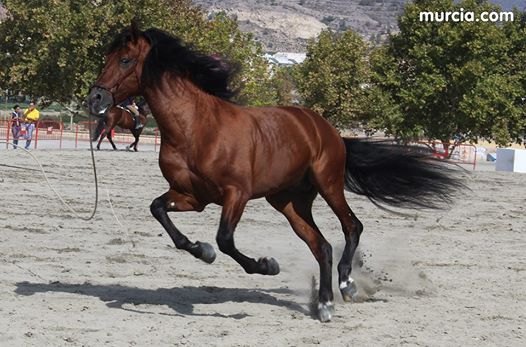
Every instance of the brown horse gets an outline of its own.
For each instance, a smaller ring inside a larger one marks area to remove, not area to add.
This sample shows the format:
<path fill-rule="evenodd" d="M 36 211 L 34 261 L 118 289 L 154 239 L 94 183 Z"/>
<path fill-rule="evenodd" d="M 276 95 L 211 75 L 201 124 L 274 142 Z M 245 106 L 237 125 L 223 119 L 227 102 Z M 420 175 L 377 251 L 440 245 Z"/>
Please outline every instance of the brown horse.
<path fill-rule="evenodd" d="M 134 117 L 131 113 L 131 111 L 119 106 L 110 107 L 107 111 L 105 117 L 99 119 L 97 126 L 92 137 L 92 141 L 98 141 L 96 148 L 100 150 L 101 141 L 106 137 L 115 151 L 117 148 L 113 141 L 112 136 L 113 129 L 117 126 L 123 129 L 129 129 L 136 140 L 126 147 L 129 150 L 134 149 L 134 151 L 138 151 L 137 146 L 141 134 L 146 124 L 149 111 L 148 107 L 142 105 L 138 106 L 139 110 L 139 117 L 138 121 L 141 125 L 138 128 Z"/>
<path fill-rule="evenodd" d="M 308 246 L 319 264 L 320 278 L 318 314 L 321 321 L 331 320 L 333 299 L 332 282 L 332 248 L 315 224 L 311 211 L 313 202 L 318 193 L 324 198 L 341 223 L 345 240 L 344 252 L 338 265 L 339 288 L 344 299 L 350 302 L 357 289 L 350 276 L 352 259 L 359 242 L 362 225 L 345 201 L 344 189 L 367 196 L 373 203 L 412 208 L 439 208 L 452 200 L 454 192 L 463 185 L 452 175 L 451 169 L 415 148 L 359 139 L 342 138 L 336 129 L 323 118 L 309 109 L 297 107 L 243 107 L 230 101 L 232 93 L 228 86 L 232 73 L 226 65 L 217 59 L 195 51 L 168 34 L 156 29 L 140 31 L 133 25 L 115 38 L 106 55 L 105 66 L 87 97 L 91 114 L 103 114 L 108 108 L 130 96 L 142 95 L 149 104 L 161 134 L 159 165 L 163 175 L 169 184 L 169 190 L 151 203 L 150 211 L 167 232 L 177 247 L 208 263 L 212 263 L 216 256 L 213 247 L 207 243 L 190 241 L 172 222 L 167 212 L 202 211 L 209 202 L 222 205 L 222 212 L 216 238 L 219 249 L 240 264 L 247 273 L 274 275 L 280 273 L 277 261 L 267 256 L 256 260 L 241 253 L 234 244 L 234 232 L 249 199 L 264 198 L 286 217 L 295 232 Z"/>

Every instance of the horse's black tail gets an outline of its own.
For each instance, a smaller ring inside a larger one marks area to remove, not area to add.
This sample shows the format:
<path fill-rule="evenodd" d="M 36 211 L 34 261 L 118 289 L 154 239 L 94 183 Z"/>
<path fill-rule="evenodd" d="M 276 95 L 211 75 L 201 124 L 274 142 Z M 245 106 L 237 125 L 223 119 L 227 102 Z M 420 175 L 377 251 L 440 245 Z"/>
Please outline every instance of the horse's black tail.
<path fill-rule="evenodd" d="M 401 208 L 440 208 L 452 202 L 455 193 L 465 187 L 459 176 L 462 169 L 455 165 L 448 164 L 441 160 L 432 157 L 428 150 L 423 147 L 398 145 L 391 142 L 360 139 L 343 138 L 347 152 L 346 159 L 345 188 L 349 191 L 366 196 L 377 206 L 388 205 Z"/>
<path fill-rule="evenodd" d="M 103 118 L 100 118 L 98 121 L 97 125 L 92 135 L 92 137 L 91 141 L 93 141 L 93 142 L 98 140 L 105 126 L 105 122 Z"/>

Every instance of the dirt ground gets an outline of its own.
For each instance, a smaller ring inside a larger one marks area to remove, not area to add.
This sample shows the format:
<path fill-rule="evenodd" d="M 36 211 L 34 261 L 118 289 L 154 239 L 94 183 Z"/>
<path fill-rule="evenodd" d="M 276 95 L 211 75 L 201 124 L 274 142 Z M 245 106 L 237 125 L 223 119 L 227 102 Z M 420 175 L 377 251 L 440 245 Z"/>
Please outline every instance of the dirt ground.
<path fill-rule="evenodd" d="M 272 256 L 280 262 L 281 272 L 278 276 L 248 275 L 229 257 L 219 252 L 214 264 L 206 264 L 175 248 L 167 235 L 149 213 L 150 202 L 168 188 L 157 165 L 157 154 L 153 152 L 100 151 L 96 153 L 97 172 L 100 185 L 99 205 L 94 219 L 86 222 L 74 216 L 55 196 L 32 158 L 20 150 L 2 150 L 0 156 L 0 183 L 2 190 L 0 225 L 0 346 L 247 346 L 526 346 L 526 221 L 525 214 L 526 174 L 495 172 L 492 164 L 484 163 L 466 179 L 470 189 L 450 210 L 427 212 L 408 211 L 408 216 L 393 215 L 380 210 L 363 198 L 347 194 L 349 203 L 366 228 L 361 239 L 359 261 L 353 272 L 360 291 L 357 303 L 342 303 L 334 277 L 336 309 L 332 322 L 323 324 L 311 315 L 312 277 L 318 275 L 317 264 L 304 243 L 295 236 L 285 219 L 262 200 L 251 201 L 236 232 L 236 245 L 251 257 Z M 94 181 L 89 150 L 37 150 L 32 152 L 42 163 L 52 185 L 72 207 L 84 216 L 89 216 L 94 204 Z M 221 209 L 209 206 L 203 213 L 171 213 L 172 220 L 189 238 L 214 244 Z M 335 250 L 334 264 L 339 260 L 344 240 L 338 221 L 322 199 L 315 202 L 314 216 L 320 228 Z"/>

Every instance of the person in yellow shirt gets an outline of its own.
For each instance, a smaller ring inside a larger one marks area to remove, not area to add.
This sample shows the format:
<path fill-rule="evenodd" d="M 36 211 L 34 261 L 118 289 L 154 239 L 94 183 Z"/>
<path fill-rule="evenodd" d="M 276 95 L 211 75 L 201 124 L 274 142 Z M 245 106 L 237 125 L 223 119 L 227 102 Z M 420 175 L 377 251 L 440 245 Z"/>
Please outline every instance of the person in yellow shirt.
<path fill-rule="evenodd" d="M 33 132 L 39 119 L 40 115 L 39 111 L 35 108 L 35 105 L 32 101 L 29 105 L 28 109 L 24 111 L 24 121 L 26 129 L 26 141 L 25 150 L 29 149 L 31 142 L 33 134 Z"/>

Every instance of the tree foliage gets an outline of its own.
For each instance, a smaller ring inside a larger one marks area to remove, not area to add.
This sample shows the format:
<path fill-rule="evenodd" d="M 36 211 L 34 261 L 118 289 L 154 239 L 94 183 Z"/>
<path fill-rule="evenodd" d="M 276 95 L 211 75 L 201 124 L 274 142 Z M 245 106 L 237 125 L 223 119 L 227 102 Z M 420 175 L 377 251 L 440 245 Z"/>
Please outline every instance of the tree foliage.
<path fill-rule="evenodd" d="M 339 34 L 327 30 L 321 32 L 317 39 L 310 42 L 307 48 L 307 57 L 303 64 L 297 69 L 296 76 L 298 89 L 305 105 L 318 112 L 336 126 L 345 127 L 358 120 L 361 109 L 362 89 L 366 74 L 365 54 L 367 47 L 363 40 L 354 31 L 349 31 Z"/>
<path fill-rule="evenodd" d="M 276 94 L 278 104 L 286 106 L 293 105 L 297 103 L 297 95 L 295 88 L 296 88 L 294 76 L 294 67 L 284 66 L 273 66 L 272 70 L 271 85 L 272 90 L 274 90 Z"/>
<path fill-rule="evenodd" d="M 521 120 L 517 125 L 519 137 L 522 137 L 522 142 L 526 143 L 526 9 L 522 12 L 515 10 L 514 13 L 515 20 L 504 25 L 503 29 L 506 35 L 509 39 L 510 45 L 508 52 L 509 58 L 507 62 L 508 73 L 515 78 L 517 84 L 520 89 L 518 96 L 515 101 L 519 108 L 519 119 Z"/>
<path fill-rule="evenodd" d="M 473 11 L 477 14 L 487 11 L 496 11 L 500 9 L 483 1 L 466 0 L 462 1 L 445 0 L 431 1 L 421 0 L 407 6 L 399 21 L 400 32 L 392 36 L 388 46 L 379 48 L 371 57 L 371 88 L 368 92 L 368 114 L 370 118 L 370 126 L 405 140 L 424 138 L 448 143 L 452 139 L 475 142 L 480 137 L 494 140 L 501 145 L 520 140 L 524 133 L 524 107 L 520 101 L 522 96 L 526 95 L 524 87 L 524 23 L 519 21 L 506 25 L 482 21 L 448 22 L 419 22 L 419 12 L 425 11 Z"/>
<path fill-rule="evenodd" d="M 191 0 L 123 0 L 119 1 L 103 0 L 5 0 L 4 4 L 10 16 L 0 24 L 0 86 L 65 104 L 72 103 L 79 105 L 84 99 L 90 85 L 95 79 L 102 65 L 105 46 L 117 32 L 128 26 L 133 18 L 138 19 L 143 28 L 156 27 L 176 35 L 205 52 L 223 55 L 228 60 L 242 68 L 235 85 L 242 88 L 238 98 L 240 102 L 255 104 L 273 103 L 276 99 L 276 93 L 269 89 L 270 77 L 259 46 L 250 35 L 241 32 L 235 21 L 221 14 L 209 20 L 201 9 L 192 5 Z"/>

